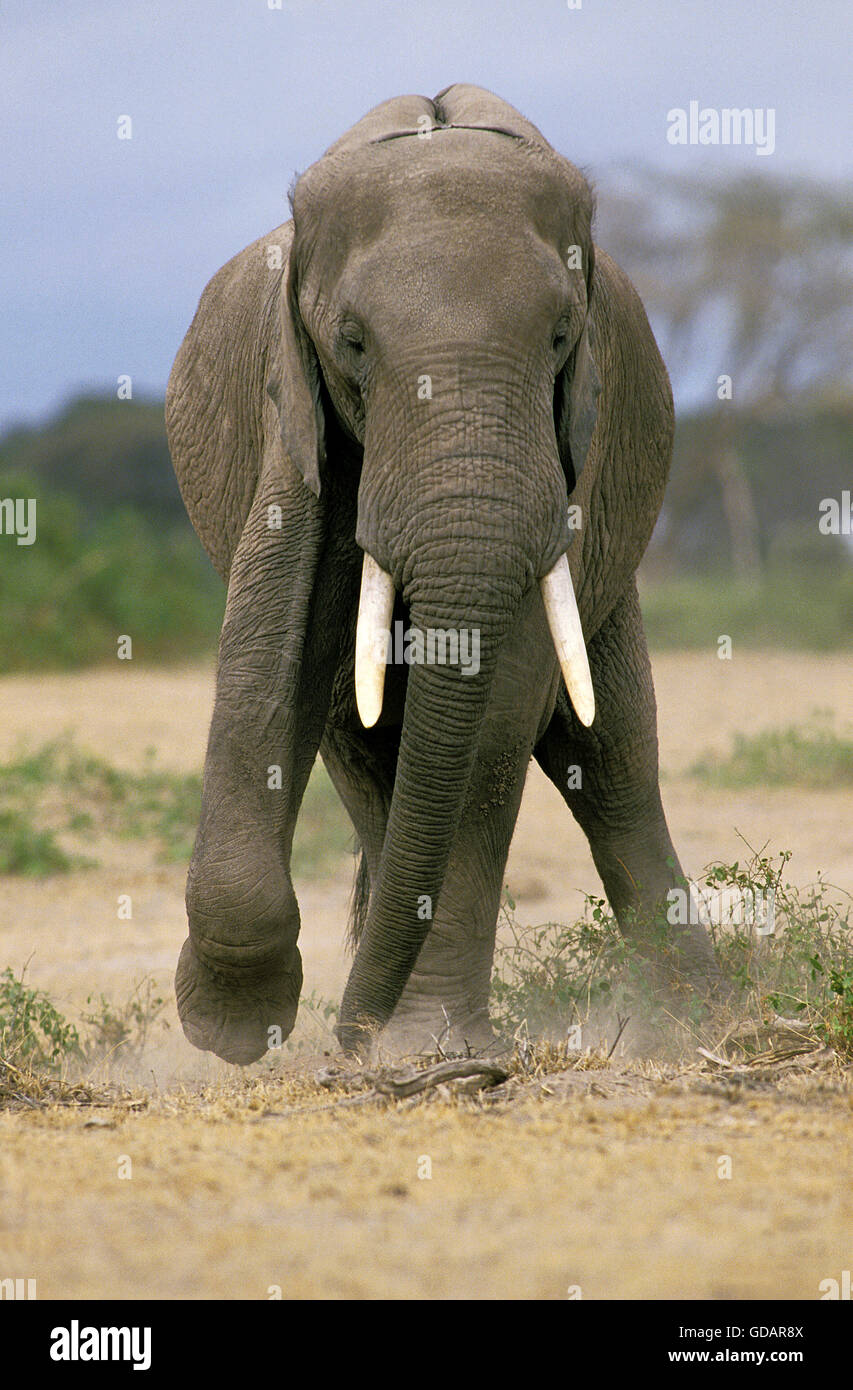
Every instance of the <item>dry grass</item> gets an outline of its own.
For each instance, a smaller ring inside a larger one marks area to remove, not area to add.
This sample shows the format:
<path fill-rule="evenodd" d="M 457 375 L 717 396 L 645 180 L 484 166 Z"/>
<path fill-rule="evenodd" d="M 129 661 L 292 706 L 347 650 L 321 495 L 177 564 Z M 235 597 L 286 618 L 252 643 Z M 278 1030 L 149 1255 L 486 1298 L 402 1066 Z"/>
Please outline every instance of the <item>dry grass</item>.
<path fill-rule="evenodd" d="M 47 880 L 5 879 L 4 961 L 50 994 L 67 1017 L 81 1018 L 89 995 L 121 1000 L 149 973 L 167 1004 L 164 1022 L 133 1067 L 113 1058 L 49 1080 L 0 1071 L 0 1269 L 5 1277 L 35 1277 L 40 1298 L 269 1298 L 564 1298 L 577 1285 L 585 1298 L 817 1299 L 821 1281 L 850 1268 L 853 1202 L 850 1183 L 851 1073 L 834 1055 L 755 1019 L 750 1036 L 733 1033 L 734 1017 L 686 1029 L 677 1056 L 630 1057 L 633 1017 L 615 1051 L 616 1019 L 584 1051 L 523 1038 L 502 1062 L 508 1079 L 472 1092 L 463 1076 L 399 1100 L 379 1090 L 384 1068 L 343 1066 L 321 1021 L 307 1031 L 305 1050 L 240 1073 L 188 1048 L 174 1017 L 171 979 L 184 928 L 182 865 L 158 864 L 146 843 L 105 841 L 93 847 L 102 867 Z M 853 675 L 850 658 L 798 658 L 794 680 L 788 658 L 746 653 L 728 664 L 700 653 L 656 659 L 667 810 L 686 868 L 741 854 L 740 832 L 759 844 L 768 830 L 792 849 L 799 883 L 822 867 L 831 883 L 853 882 L 853 834 L 847 790 L 798 791 L 796 815 L 786 789 L 701 789 L 686 772 L 706 745 L 724 749 L 733 731 L 806 718 L 815 695 L 843 711 Z M 132 773 L 153 743 L 165 767 L 190 774 L 201 764 L 212 688 L 209 671 L 157 672 L 112 672 L 4 681 L 6 752 L 28 728 L 49 740 L 65 730 Z M 508 881 L 525 921 L 564 921 L 577 915 L 573 889 L 596 887 L 588 851 L 555 791 L 534 769 L 508 869 Z M 338 999 L 347 967 L 342 947 L 351 872 L 345 864 L 322 883 L 299 881 L 307 993 Z M 133 894 L 133 920 L 116 921 L 116 894 Z M 443 1059 L 419 1060 L 419 1072 Z"/>
<path fill-rule="evenodd" d="M 9 1059 L 0 1057 L 0 1109 L 23 1107 L 42 1109 L 57 1106 L 86 1106 L 110 1103 L 106 1091 L 100 1091 L 83 1082 L 70 1082 L 32 1068 L 15 1066 Z"/>
<path fill-rule="evenodd" d="M 37 1278 L 39 1297 L 288 1298 L 561 1298 L 578 1285 L 586 1298 L 816 1298 L 820 1281 L 848 1266 L 853 1194 L 841 1176 L 849 1159 L 850 1073 L 831 1063 L 733 1079 L 702 1058 L 686 1068 L 583 1056 L 561 1070 L 556 1056 L 540 1052 L 500 1085 L 472 1096 L 452 1082 L 400 1101 L 375 1092 L 374 1078 L 346 1071 L 329 1083 L 328 1069 L 235 1077 L 209 1085 L 124 1097 L 104 1107 L 51 1105 L 0 1116 L 4 1190 L 0 1253 L 8 1273 Z M 343 1103 L 367 1094 L 369 1104 Z M 719 1175 L 727 1158 L 732 1177 Z"/>

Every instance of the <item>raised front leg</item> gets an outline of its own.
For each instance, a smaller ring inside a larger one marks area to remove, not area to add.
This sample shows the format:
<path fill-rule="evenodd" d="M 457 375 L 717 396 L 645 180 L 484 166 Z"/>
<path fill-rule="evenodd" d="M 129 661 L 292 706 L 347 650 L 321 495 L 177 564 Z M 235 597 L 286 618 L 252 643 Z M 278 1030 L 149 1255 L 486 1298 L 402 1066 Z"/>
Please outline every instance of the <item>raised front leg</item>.
<path fill-rule="evenodd" d="M 231 569 L 217 674 L 216 697 L 205 765 L 201 821 L 189 869 L 186 899 L 190 930 L 175 974 L 178 1008 L 185 1033 L 191 1042 L 233 1063 L 250 1063 L 291 1032 L 303 981 L 298 945 L 299 913 L 289 869 L 294 824 L 325 723 L 340 636 L 335 616 L 345 605 L 329 603 L 319 559 L 324 525 L 319 506 L 303 486 L 272 463 L 263 473 Z M 311 612 L 319 608 L 325 620 L 311 623 Z"/>
<path fill-rule="evenodd" d="M 655 696 L 635 583 L 631 587 L 587 646 L 596 699 L 596 717 L 590 729 L 581 726 L 562 691 L 550 725 L 535 751 L 536 759 L 561 793 L 588 838 L 594 861 L 623 934 L 645 953 L 659 959 L 661 934 L 665 931 L 669 967 L 676 976 L 685 976 L 696 988 L 706 988 L 720 979 L 711 943 L 703 927 L 672 927 L 666 922 L 667 892 L 685 881 L 666 823 L 660 796 Z"/>

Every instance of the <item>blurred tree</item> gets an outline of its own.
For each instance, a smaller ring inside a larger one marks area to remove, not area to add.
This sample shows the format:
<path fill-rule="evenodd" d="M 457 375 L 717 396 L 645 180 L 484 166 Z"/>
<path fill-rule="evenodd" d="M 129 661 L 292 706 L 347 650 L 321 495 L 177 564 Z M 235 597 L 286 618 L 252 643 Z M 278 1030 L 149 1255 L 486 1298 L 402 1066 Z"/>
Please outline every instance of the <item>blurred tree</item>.
<path fill-rule="evenodd" d="M 737 443 L 739 415 L 779 416 L 799 414 L 804 401 L 849 402 L 853 377 L 853 203 L 845 190 L 805 179 L 772 179 L 764 175 L 742 174 L 727 181 L 640 169 L 624 176 L 601 200 L 599 239 L 626 267 L 645 301 L 679 395 L 701 383 L 703 396 L 715 405 L 707 421 L 705 465 L 719 492 L 734 570 L 743 575 L 755 574 L 760 567 L 759 520 L 752 490 Z M 731 379 L 730 397 L 720 378 Z"/>
<path fill-rule="evenodd" d="M 88 518 L 95 519 L 109 515 L 116 507 L 131 506 L 157 523 L 188 530 L 188 522 L 172 467 L 166 436 L 162 401 L 120 401 L 115 398 L 82 396 L 74 400 L 55 418 L 42 425 L 12 430 L 0 440 L 0 471 L 34 475 L 50 488 L 77 498 Z"/>

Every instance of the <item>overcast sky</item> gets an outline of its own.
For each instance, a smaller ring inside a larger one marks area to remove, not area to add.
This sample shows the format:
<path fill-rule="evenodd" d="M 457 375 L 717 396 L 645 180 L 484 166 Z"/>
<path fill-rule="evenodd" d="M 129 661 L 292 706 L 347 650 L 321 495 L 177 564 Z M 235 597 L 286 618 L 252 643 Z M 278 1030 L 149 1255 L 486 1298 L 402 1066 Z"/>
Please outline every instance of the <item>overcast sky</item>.
<path fill-rule="evenodd" d="M 267 0 L 5 0 L 0 9 L 0 209 L 3 313 L 0 317 L 0 429 L 45 415 L 81 389 L 113 391 L 119 374 L 130 373 L 136 394 L 163 393 L 170 365 L 206 281 L 231 255 L 287 217 L 286 191 L 294 171 L 303 169 L 366 110 L 387 97 L 412 91 L 430 96 L 457 80 L 487 86 L 520 108 L 565 155 L 601 177 L 612 164 L 630 159 L 689 169 L 755 167 L 772 176 L 802 171 L 849 180 L 853 169 L 850 0 L 583 0 L 579 10 L 560 0 L 285 0 L 277 10 Z M 695 100 L 703 106 L 775 109 L 775 152 L 762 158 L 749 148 L 676 147 L 667 142 L 667 112 Z M 117 120 L 132 117 L 132 140 L 117 139 Z"/>

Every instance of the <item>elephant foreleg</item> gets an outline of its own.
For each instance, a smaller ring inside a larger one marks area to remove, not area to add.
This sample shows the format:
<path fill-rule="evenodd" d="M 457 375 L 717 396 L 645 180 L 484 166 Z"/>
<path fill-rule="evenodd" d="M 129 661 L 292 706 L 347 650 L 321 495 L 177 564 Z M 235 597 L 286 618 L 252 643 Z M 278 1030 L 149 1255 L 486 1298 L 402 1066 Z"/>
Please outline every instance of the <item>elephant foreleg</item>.
<path fill-rule="evenodd" d="M 324 727 L 340 635 L 335 622 L 311 623 L 312 607 L 324 604 L 322 568 L 317 564 L 323 530 L 316 503 L 297 477 L 294 484 L 274 463 L 264 471 L 232 564 L 218 663 L 215 704 L 205 764 L 201 820 L 189 870 L 186 897 L 189 927 L 175 979 L 181 1023 L 190 1042 L 231 1062 L 249 1063 L 282 1041 L 293 1027 L 303 980 L 297 943 L 300 916 L 288 869 L 294 824 Z M 269 526 L 270 515 L 285 517 L 284 526 Z"/>
<path fill-rule="evenodd" d="M 536 758 L 562 795 L 588 838 L 593 858 L 623 934 L 653 959 L 660 960 L 662 947 L 668 974 L 683 978 L 704 991 L 721 979 L 710 941 L 702 926 L 680 927 L 667 922 L 667 892 L 685 881 L 666 823 L 660 796 L 655 696 L 636 589 L 633 584 L 589 643 L 588 652 L 596 700 L 596 716 L 591 728 L 583 728 L 562 691 L 550 725 L 535 751 Z"/>

